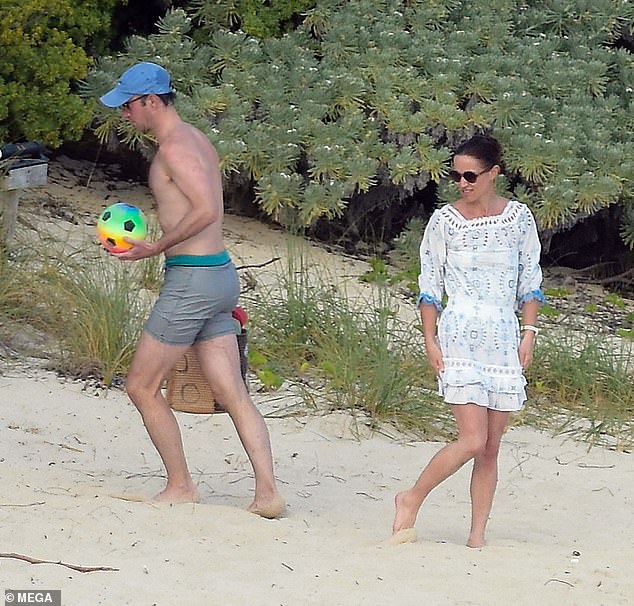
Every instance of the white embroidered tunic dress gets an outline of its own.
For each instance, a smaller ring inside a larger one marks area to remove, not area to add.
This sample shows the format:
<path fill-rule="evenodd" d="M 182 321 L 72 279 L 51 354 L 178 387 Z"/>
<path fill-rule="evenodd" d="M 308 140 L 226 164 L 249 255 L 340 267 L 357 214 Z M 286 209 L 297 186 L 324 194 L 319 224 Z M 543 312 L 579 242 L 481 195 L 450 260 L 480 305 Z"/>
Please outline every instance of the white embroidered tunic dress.
<path fill-rule="evenodd" d="M 447 403 L 458 404 L 473 403 L 493 409 L 504 411 L 520 410 L 526 399 L 525 380 L 518 356 L 520 332 L 516 311 L 529 299 L 545 300 L 541 290 L 542 274 L 539 263 L 541 248 L 534 218 L 527 206 L 511 199 L 500 215 L 466 220 L 451 204 L 436 210 L 428 222 L 420 248 L 421 263 L 419 304 L 434 304 L 440 312 L 437 331 L 445 368 L 439 377 L 439 391 Z M 447 302 L 444 310 L 441 303 L 446 294 Z"/>

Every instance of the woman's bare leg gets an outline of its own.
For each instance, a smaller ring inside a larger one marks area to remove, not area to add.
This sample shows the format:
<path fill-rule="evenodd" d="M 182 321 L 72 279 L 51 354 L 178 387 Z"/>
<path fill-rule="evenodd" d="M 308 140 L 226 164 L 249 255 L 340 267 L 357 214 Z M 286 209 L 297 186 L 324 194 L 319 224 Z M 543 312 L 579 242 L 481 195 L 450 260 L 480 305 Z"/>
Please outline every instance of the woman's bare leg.
<path fill-rule="evenodd" d="M 472 505 L 471 528 L 467 546 L 475 548 L 483 547 L 485 541 L 485 532 L 492 506 L 497 484 L 498 470 L 498 456 L 501 440 L 508 422 L 509 413 L 500 411 L 488 410 L 488 430 L 486 446 L 483 453 L 475 457 L 471 479 L 471 501 Z"/>
<path fill-rule="evenodd" d="M 434 455 L 419 477 L 413 487 L 396 495 L 395 500 L 396 512 L 393 525 L 393 533 L 414 527 L 418 512 L 424 500 L 433 489 L 463 466 L 470 459 L 480 456 L 484 450 L 487 439 L 487 409 L 474 404 L 452 405 L 452 410 L 458 426 L 458 438 L 453 442 L 447 445 Z"/>

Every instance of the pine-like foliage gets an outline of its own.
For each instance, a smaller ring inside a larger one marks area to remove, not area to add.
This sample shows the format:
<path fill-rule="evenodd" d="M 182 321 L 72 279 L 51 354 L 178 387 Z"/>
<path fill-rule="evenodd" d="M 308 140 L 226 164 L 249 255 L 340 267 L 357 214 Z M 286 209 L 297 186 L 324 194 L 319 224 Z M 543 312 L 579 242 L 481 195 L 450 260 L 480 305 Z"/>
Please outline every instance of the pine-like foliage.
<path fill-rule="evenodd" d="M 372 188 L 388 185 L 403 199 L 434 181 L 447 196 L 444 179 L 454 145 L 477 132 L 492 132 L 504 143 L 508 191 L 532 207 L 542 228 L 556 232 L 611 204 L 623 206 L 623 238 L 634 248 L 634 78 L 632 53 L 614 43 L 619 38 L 631 38 L 634 20 L 634 4 L 625 0 L 554 0 L 547 2 L 499 0 L 454 1 L 321 0 L 308 12 L 301 28 L 278 39 L 257 40 L 243 33 L 217 29 L 202 43 L 192 43 L 190 19 L 181 9 L 170 13 L 159 24 L 159 34 L 143 39 L 131 39 L 125 56 L 105 61 L 89 77 L 85 93 L 97 96 L 113 83 L 123 69 L 138 60 L 155 60 L 173 72 L 181 111 L 210 137 L 220 153 L 223 170 L 229 184 L 251 179 L 261 208 L 274 217 L 310 224 L 319 217 L 337 217 L 352 199 L 374 198 Z M 118 119 L 102 110 L 97 117 L 99 135 L 105 140 L 115 132 L 131 138 Z"/>
<path fill-rule="evenodd" d="M 202 35 L 219 28 L 234 29 L 240 29 L 255 37 L 262 38 L 281 35 L 285 31 L 292 30 L 294 21 L 305 11 L 315 5 L 315 0 L 276 0 L 272 2 L 267 2 L 260 0 L 191 0 L 186 4 L 200 27 Z"/>

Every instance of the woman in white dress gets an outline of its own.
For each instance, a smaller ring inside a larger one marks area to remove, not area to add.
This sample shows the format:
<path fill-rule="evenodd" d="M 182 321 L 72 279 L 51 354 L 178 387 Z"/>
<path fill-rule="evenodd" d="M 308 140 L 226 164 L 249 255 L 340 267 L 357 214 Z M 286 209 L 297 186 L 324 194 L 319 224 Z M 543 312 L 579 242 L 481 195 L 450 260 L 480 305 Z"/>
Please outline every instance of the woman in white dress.
<path fill-rule="evenodd" d="M 420 248 L 421 263 L 419 306 L 428 361 L 438 375 L 440 393 L 451 407 L 458 427 L 458 437 L 439 451 L 426 466 L 413 487 L 395 495 L 396 512 L 393 528 L 395 542 L 415 540 L 414 526 L 419 509 L 430 491 L 473 458 L 473 467 L 470 486 L 472 515 L 467 546 L 478 548 L 484 545 L 486 528 L 497 483 L 497 462 L 500 443 L 510 412 L 520 410 L 526 400 L 524 371 L 531 361 L 538 329 L 536 325 L 539 306 L 544 299 L 541 289 L 540 244 L 533 215 L 525 204 L 496 195 L 495 180 L 501 169 L 501 146 L 495 138 L 477 135 L 459 146 L 455 153 L 450 177 L 458 184 L 461 196 L 456 202 L 437 209 L 428 222 Z M 518 320 L 517 311 L 521 313 L 521 325 Z"/>

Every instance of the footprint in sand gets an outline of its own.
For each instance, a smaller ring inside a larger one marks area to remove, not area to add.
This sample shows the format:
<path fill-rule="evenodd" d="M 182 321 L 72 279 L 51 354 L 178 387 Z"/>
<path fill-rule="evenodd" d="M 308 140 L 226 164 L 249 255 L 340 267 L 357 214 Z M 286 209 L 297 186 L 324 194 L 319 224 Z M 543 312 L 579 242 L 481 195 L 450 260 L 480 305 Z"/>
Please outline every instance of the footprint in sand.
<path fill-rule="evenodd" d="M 267 519 L 274 519 L 279 517 L 285 512 L 286 504 L 284 500 L 280 495 L 269 503 L 262 505 L 252 505 L 247 511 Z"/>
<path fill-rule="evenodd" d="M 393 545 L 397 545 L 407 543 L 413 543 L 417 541 L 417 533 L 415 528 L 407 528 L 398 531 L 391 536 L 387 541 L 388 544 Z"/>

